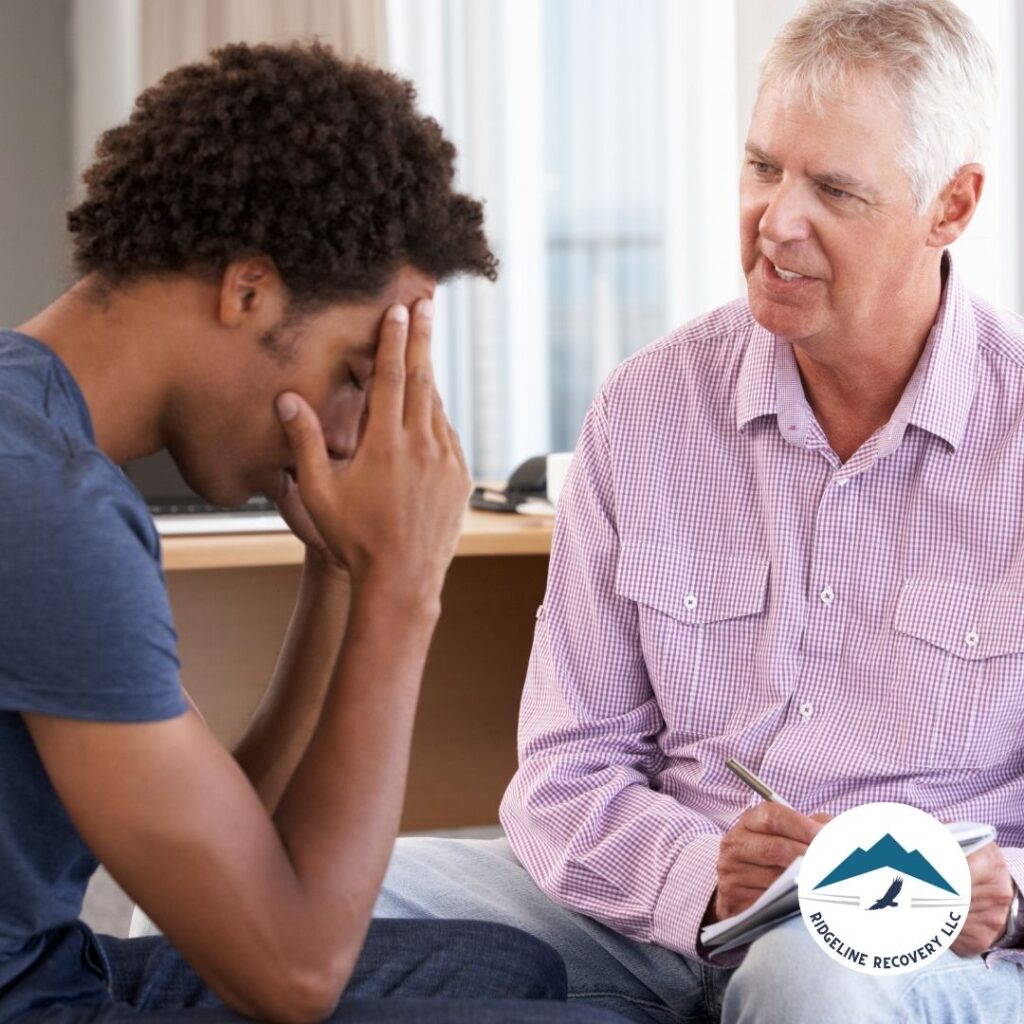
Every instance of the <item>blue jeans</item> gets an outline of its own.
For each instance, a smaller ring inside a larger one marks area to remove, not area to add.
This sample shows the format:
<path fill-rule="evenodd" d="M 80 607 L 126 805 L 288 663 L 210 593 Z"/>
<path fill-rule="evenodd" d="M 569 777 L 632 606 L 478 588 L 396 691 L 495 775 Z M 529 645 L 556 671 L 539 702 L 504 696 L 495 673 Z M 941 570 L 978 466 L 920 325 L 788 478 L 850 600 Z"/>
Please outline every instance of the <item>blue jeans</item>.
<path fill-rule="evenodd" d="M 375 913 L 386 918 L 470 917 L 514 925 L 546 941 L 562 955 L 568 972 L 569 1002 L 607 1009 L 642 1024 L 819 1024 L 824 1020 L 834 1024 L 1017 1024 L 1024 1020 L 1024 970 L 1002 961 L 987 967 L 980 957 L 960 958 L 947 952 L 916 972 L 890 977 L 863 976 L 837 963 L 816 946 L 801 918 L 788 920 L 753 943 L 739 968 L 716 968 L 655 945 L 636 941 L 554 903 L 538 889 L 503 839 L 494 841 L 411 838 L 398 840 Z"/>
<path fill-rule="evenodd" d="M 566 982 L 564 963 L 546 944 L 508 927 L 474 921 L 374 921 L 354 973 L 335 1013 L 328 1019 L 333 1022 L 423 1022 L 429 1024 L 505 1024 L 551 1020 L 568 1024 L 616 1024 L 616 1017 L 565 1004 Z M 162 935 L 128 940 L 94 935 L 83 924 L 56 935 L 47 954 L 0 997 L 0 1019 L 6 1024 L 121 1024 L 126 1021 L 236 1023 L 245 1019 L 224 1007 Z"/>

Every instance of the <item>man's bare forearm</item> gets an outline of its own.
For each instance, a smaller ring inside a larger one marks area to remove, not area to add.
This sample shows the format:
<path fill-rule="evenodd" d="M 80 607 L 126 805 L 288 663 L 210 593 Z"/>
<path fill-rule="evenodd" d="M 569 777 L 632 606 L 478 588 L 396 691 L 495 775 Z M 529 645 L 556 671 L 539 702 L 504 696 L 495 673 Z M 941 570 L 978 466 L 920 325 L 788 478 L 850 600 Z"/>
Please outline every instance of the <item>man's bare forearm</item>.
<path fill-rule="evenodd" d="M 403 803 L 412 731 L 423 669 L 439 610 L 436 596 L 410 594 L 371 579 L 354 593 L 349 625 L 315 731 L 278 805 L 275 822 L 304 890 L 315 897 L 320 920 L 307 922 L 315 932 L 317 923 L 329 935 L 342 930 L 361 944 L 397 833 Z"/>
<path fill-rule="evenodd" d="M 349 609 L 350 585 L 348 574 L 307 553 L 297 600 L 270 684 L 244 734 L 234 749 L 235 758 L 250 780 L 268 811 L 272 814 L 307 746 L 316 726 L 341 645 Z"/>

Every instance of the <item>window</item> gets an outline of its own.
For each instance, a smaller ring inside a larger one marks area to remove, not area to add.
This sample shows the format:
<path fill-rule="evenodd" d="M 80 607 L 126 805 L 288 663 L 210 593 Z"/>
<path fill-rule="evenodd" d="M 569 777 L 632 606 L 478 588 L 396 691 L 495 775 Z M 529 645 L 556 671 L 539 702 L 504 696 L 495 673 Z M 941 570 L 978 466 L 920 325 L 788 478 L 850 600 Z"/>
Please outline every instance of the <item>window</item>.
<path fill-rule="evenodd" d="M 467 445 L 477 475 L 501 477 L 528 455 L 573 447 L 587 408 L 602 380 L 623 358 L 690 316 L 736 295 L 740 286 L 735 225 L 735 181 L 739 147 L 733 111 L 736 94 L 734 23 L 731 7 L 711 0 L 453 0 L 393 0 L 389 5 L 389 41 L 395 68 L 418 84 L 422 105 L 440 120 L 459 148 L 460 186 L 488 201 L 488 232 L 503 264 L 499 285 L 462 281 L 448 290 L 439 310 L 437 364 L 448 408 Z"/>

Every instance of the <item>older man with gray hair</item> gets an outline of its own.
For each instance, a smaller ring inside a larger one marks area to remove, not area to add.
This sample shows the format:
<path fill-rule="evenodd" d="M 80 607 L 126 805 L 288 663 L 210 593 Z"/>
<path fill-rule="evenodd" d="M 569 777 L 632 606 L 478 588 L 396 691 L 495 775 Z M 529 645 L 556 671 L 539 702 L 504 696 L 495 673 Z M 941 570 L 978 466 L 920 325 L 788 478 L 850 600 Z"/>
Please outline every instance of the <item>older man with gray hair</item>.
<path fill-rule="evenodd" d="M 990 50 L 968 17 L 948 0 L 816 0 L 784 27 L 764 62 L 740 183 L 742 254 L 748 297 L 692 322 L 631 358 L 610 376 L 588 414 L 559 509 L 547 592 L 540 612 L 520 720 L 520 766 L 501 807 L 507 842 L 406 841 L 397 848 L 378 914 L 481 917 L 516 923 L 555 944 L 567 961 L 573 994 L 641 1021 L 955 1021 L 1018 1022 L 1024 1012 L 1024 929 L 1018 890 L 1024 881 L 1024 323 L 968 292 L 947 251 L 973 217 L 985 178 L 981 159 L 996 77 Z M 998 839 L 969 857 L 973 899 L 953 949 L 913 973 L 877 977 L 855 972 L 820 954 L 801 920 L 790 920 L 741 949 L 713 958 L 698 939 L 702 925 L 746 909 L 810 843 L 827 817 L 875 800 L 911 804 L 945 820 L 989 821 Z M 794 805 L 759 801 L 724 765 L 732 755 L 764 776 Z"/>

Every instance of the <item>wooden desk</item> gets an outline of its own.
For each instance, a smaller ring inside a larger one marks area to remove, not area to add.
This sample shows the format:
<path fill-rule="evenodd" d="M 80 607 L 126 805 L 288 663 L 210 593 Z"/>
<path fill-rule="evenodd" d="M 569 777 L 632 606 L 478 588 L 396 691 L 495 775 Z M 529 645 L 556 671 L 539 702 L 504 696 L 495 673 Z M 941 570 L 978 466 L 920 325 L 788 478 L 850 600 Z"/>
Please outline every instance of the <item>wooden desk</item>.
<path fill-rule="evenodd" d="M 496 823 L 499 799 L 516 765 L 515 735 L 520 694 L 532 639 L 536 610 L 544 594 L 552 519 L 468 511 L 456 556 L 448 574 L 442 598 L 443 609 L 428 659 L 413 743 L 403 831 Z M 289 534 L 171 536 L 163 539 L 164 564 L 179 636 L 183 681 L 217 736 L 228 745 L 239 735 L 269 680 L 298 588 L 303 546 Z"/>

